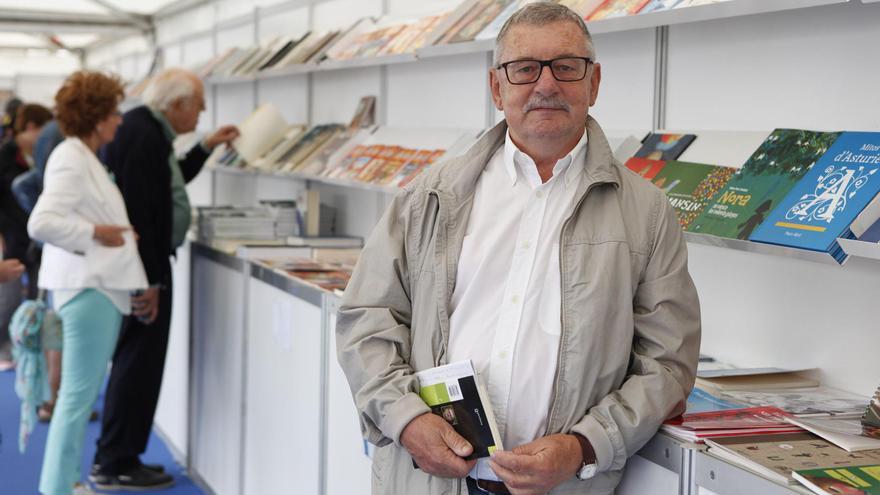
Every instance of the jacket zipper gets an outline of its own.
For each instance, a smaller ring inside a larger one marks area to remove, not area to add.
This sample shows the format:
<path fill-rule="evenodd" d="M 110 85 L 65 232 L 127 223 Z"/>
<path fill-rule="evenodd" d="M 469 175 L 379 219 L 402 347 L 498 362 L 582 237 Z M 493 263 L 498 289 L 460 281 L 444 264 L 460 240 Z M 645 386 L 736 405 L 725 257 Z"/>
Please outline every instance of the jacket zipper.
<path fill-rule="evenodd" d="M 556 371 L 554 377 L 553 392 L 551 396 L 551 407 L 548 417 L 544 437 L 550 434 L 552 420 L 557 408 L 557 399 L 559 392 L 559 379 L 561 371 L 562 350 L 566 329 L 564 315 L 564 280 L 562 275 L 564 263 L 564 256 L 563 241 L 565 232 L 575 214 L 580 208 L 586 197 L 595 186 L 602 184 L 606 184 L 608 182 L 597 182 L 590 185 L 581 197 L 570 215 L 564 223 L 560 232 L 559 243 L 560 295 L 560 338 L 557 353 L 558 357 Z"/>

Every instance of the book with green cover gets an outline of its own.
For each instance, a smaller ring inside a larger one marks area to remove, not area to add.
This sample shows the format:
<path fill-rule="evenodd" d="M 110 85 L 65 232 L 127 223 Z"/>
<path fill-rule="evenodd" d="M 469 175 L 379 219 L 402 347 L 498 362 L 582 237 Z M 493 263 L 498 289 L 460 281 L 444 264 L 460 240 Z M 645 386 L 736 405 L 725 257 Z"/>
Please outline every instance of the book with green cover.
<path fill-rule="evenodd" d="M 815 493 L 821 495 L 880 495 L 880 465 L 871 465 L 855 467 L 833 467 L 818 469 L 798 470 L 793 472 L 792 477 Z"/>
<path fill-rule="evenodd" d="M 690 225 L 689 231 L 731 238 L 747 240 L 753 231 L 838 138 L 840 132 L 822 132 L 793 129 L 777 129 L 772 132 L 746 162 L 731 178 L 724 188 L 713 197 L 702 212 Z"/>
<path fill-rule="evenodd" d="M 674 161 L 668 161 L 664 167 L 653 177 L 652 182 L 663 191 L 676 211 L 680 223 L 683 229 L 687 229 L 691 222 L 703 211 L 711 196 L 725 185 L 736 170 L 732 168 L 712 165 Z"/>
<path fill-rule="evenodd" d="M 465 459 L 470 460 L 489 456 L 497 449 L 503 448 L 495 419 L 488 396 L 479 382 L 479 377 L 473 367 L 472 362 L 468 360 L 449 364 L 417 372 L 416 376 L 419 380 L 420 388 L 419 395 L 435 414 L 440 416 L 452 425 L 454 429 L 472 445 L 473 453 Z"/>

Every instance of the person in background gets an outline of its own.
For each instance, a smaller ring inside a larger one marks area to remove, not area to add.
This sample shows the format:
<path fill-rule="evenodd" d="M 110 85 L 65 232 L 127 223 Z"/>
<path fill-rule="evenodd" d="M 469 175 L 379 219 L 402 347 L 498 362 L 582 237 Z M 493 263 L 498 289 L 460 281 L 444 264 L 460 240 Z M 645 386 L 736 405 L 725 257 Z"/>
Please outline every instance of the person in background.
<path fill-rule="evenodd" d="M 139 235 L 138 248 L 145 267 L 150 287 L 143 295 L 133 299 L 135 318 L 128 318 L 124 324 L 116 351 L 105 397 L 102 424 L 90 480 L 101 490 L 143 489 L 165 484 L 170 478 L 159 465 L 144 465 L 139 458 L 147 446 L 161 386 L 170 328 L 172 295 L 172 279 L 170 258 L 184 241 L 191 219 L 191 210 L 185 184 L 197 176 L 213 148 L 236 138 L 239 134 L 235 126 L 224 126 L 209 134 L 180 159 L 175 155 L 173 144 L 177 135 L 195 131 L 200 113 L 205 109 L 203 84 L 194 73 L 181 69 L 167 69 L 153 78 L 141 96 L 145 104 L 128 111 L 114 141 L 103 152 L 105 162 L 113 172 L 124 197 L 132 224 Z"/>
<path fill-rule="evenodd" d="M 31 244 L 26 228 L 28 213 L 19 206 L 12 192 L 13 179 L 31 169 L 33 148 L 41 129 L 52 117 L 51 112 L 46 108 L 37 104 L 24 104 L 17 107 L 13 128 L 13 137 L 0 145 L 0 232 L 3 238 L 3 259 L 17 259 L 25 265 L 27 276 L 27 296 L 32 299 L 37 295 L 36 280 L 38 261 L 30 248 Z M 22 301 L 22 285 L 20 277 L 0 287 L 0 361 L 8 362 L 8 324 L 13 313 Z"/>
<path fill-rule="evenodd" d="M 12 184 L 12 191 L 20 207 L 29 214 L 33 209 L 43 188 L 43 178 L 46 164 L 49 156 L 56 146 L 63 141 L 64 137 L 56 119 L 47 123 L 40 132 L 33 147 L 33 168 L 15 178 Z M 52 397 L 38 409 L 38 418 L 44 422 L 48 422 L 51 418 L 60 385 L 61 373 L 61 350 L 53 349 L 45 349 L 49 385 Z M 29 257 L 34 260 L 34 265 L 39 265 L 42 249 L 39 243 L 33 242 L 30 247 Z M 90 420 L 96 420 L 98 416 L 95 410 L 90 416 Z"/>
<path fill-rule="evenodd" d="M 131 292 L 147 287 L 147 280 L 122 196 L 108 171 L 96 156 L 97 149 L 112 140 L 121 121 L 118 106 L 124 94 L 122 83 L 117 77 L 89 71 L 79 71 L 67 78 L 55 96 L 58 123 L 67 138 L 52 151 L 46 167 L 44 189 L 28 221 L 28 231 L 33 239 L 45 243 L 38 286 L 52 291 L 54 307 L 62 320 L 63 338 L 62 382 L 48 434 L 39 488 L 43 495 L 65 495 L 94 492 L 78 482 L 85 428 L 91 408 L 99 393 L 118 337 L 123 316 L 131 311 Z"/>
<path fill-rule="evenodd" d="M 23 103 L 21 99 L 17 97 L 11 97 L 6 103 L 4 107 L 4 113 L 2 117 L 2 122 L 0 122 L 0 142 L 5 142 L 12 138 L 14 134 L 14 124 L 18 109 Z"/>
<path fill-rule="evenodd" d="M 628 458 L 650 440 L 666 418 L 682 413 L 695 379 L 701 330 L 699 300 L 687 267 L 687 249 L 676 214 L 661 191 L 616 161 L 600 125 L 588 114 L 598 97 L 601 74 L 592 40 L 582 18 L 566 7 L 549 1 L 526 4 L 508 19 L 498 34 L 489 85 L 495 107 L 504 112 L 505 120 L 487 132 L 464 155 L 431 167 L 396 196 L 365 246 L 342 300 L 337 321 L 337 354 L 352 391 L 365 438 L 378 446 L 373 456 L 373 494 L 580 494 L 609 495 L 615 492 Z M 467 461 L 474 448 L 420 398 L 415 372 L 469 359 L 485 380 L 504 446 L 489 458 Z"/>

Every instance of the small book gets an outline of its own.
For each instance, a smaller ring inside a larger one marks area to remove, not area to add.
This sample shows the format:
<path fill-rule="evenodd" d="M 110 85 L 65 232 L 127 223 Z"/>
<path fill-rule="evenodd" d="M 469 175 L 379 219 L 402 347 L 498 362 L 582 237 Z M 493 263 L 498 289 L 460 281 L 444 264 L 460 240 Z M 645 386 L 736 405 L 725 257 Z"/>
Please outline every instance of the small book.
<path fill-rule="evenodd" d="M 852 467 L 831 467 L 827 468 L 799 470 L 792 473 L 793 478 L 815 493 L 821 495 L 837 495 L 841 494 L 864 495 L 880 495 L 880 464 Z"/>
<path fill-rule="evenodd" d="M 490 456 L 495 450 L 503 449 L 501 439 L 488 396 L 480 381 L 471 361 L 466 360 L 417 372 L 416 376 L 419 380 L 421 397 L 434 413 L 440 416 L 452 425 L 454 429 L 472 445 L 473 453 L 465 459 L 471 460 Z"/>
<path fill-rule="evenodd" d="M 818 386 L 819 382 L 811 377 L 812 370 L 788 370 L 776 368 L 745 368 L 743 369 L 715 370 L 705 370 L 697 372 L 696 386 L 713 393 L 726 393 L 732 391 L 801 388 Z"/>
<path fill-rule="evenodd" d="M 657 160 L 677 160 L 682 154 L 694 140 L 696 136 L 692 134 L 652 133 L 645 138 L 640 149 L 635 153 L 635 157 Z"/>

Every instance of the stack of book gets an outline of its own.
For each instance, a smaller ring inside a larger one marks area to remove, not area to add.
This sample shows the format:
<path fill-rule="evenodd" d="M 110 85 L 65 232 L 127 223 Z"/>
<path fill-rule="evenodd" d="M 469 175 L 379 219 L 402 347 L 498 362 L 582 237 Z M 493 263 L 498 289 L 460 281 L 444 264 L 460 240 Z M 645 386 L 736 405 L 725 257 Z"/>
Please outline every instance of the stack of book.
<path fill-rule="evenodd" d="M 266 208 L 256 207 L 213 206 L 215 207 L 198 207 L 198 222 L 197 220 L 199 238 L 204 241 L 210 242 L 215 239 L 276 240 L 275 225 L 275 219 Z"/>

